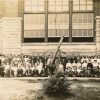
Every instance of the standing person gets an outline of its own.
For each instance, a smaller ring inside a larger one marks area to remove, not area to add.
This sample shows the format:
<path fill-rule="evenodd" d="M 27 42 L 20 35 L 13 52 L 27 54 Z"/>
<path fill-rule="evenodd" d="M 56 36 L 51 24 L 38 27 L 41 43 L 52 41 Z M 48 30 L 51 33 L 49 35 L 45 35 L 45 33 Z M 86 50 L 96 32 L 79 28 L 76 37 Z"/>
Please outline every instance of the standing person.
<path fill-rule="evenodd" d="M 40 58 L 38 65 L 37 64 L 37 68 L 39 72 L 39 74 L 40 74 L 43 67 L 43 63 L 41 59 Z"/>

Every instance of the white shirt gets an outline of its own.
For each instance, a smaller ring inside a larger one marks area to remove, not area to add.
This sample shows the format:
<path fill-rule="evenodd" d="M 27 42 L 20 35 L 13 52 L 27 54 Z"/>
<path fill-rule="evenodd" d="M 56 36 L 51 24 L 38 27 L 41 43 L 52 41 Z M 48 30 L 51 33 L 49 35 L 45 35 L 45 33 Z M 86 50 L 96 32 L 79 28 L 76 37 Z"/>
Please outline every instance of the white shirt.
<path fill-rule="evenodd" d="M 72 64 L 70 63 L 66 63 L 66 68 L 71 67 L 72 69 Z"/>
<path fill-rule="evenodd" d="M 83 67 L 87 68 L 87 63 L 83 63 L 82 65 L 82 69 Z"/>
<path fill-rule="evenodd" d="M 94 68 L 97 68 L 98 67 L 98 63 L 94 62 L 93 65 Z"/>

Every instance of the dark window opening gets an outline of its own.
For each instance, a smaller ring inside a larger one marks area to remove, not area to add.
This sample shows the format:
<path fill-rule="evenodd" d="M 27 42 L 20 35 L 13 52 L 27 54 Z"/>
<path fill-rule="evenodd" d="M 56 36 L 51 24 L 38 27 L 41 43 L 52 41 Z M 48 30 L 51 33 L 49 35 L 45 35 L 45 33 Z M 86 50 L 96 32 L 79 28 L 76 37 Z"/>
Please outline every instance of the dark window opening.
<path fill-rule="evenodd" d="M 73 37 L 72 40 L 72 42 L 93 42 L 93 37 Z"/>
<path fill-rule="evenodd" d="M 37 43 L 38 42 L 39 43 L 44 42 L 44 38 L 24 38 L 24 42 L 27 43 Z"/>
<path fill-rule="evenodd" d="M 49 37 L 48 40 L 48 42 L 59 42 L 61 38 L 62 37 Z M 64 42 L 68 42 L 69 40 L 69 38 L 68 37 L 64 37 L 63 43 Z"/>

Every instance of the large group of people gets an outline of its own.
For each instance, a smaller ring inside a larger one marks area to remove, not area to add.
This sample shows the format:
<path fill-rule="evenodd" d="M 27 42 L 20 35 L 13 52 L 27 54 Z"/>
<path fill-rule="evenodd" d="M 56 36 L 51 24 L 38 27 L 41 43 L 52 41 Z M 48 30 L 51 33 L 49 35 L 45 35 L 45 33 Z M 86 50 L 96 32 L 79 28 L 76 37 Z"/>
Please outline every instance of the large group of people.
<path fill-rule="evenodd" d="M 60 56 L 55 58 L 55 59 L 53 63 L 53 55 L 41 55 L 43 56 L 37 55 L 39 56 L 31 55 L 0 55 L 0 77 L 47 77 L 54 74 L 57 71 L 63 73 L 69 77 L 100 77 L 100 56 L 86 56 L 74 55 L 63 57 Z"/>

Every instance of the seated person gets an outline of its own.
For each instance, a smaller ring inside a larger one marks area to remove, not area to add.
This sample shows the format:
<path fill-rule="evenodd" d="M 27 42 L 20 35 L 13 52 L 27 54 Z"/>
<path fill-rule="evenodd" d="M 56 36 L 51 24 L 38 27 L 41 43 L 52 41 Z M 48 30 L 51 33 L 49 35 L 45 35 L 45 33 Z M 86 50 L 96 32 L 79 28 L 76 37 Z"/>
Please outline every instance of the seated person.
<path fill-rule="evenodd" d="M 97 62 L 100 63 L 100 56 L 97 56 Z"/>
<path fill-rule="evenodd" d="M 98 70 L 99 72 L 98 68 L 99 64 L 98 66 L 97 60 L 94 60 L 93 66 L 94 76 L 97 77 L 98 75 Z"/>
<path fill-rule="evenodd" d="M 78 75 L 77 67 L 74 67 L 73 74 L 74 77 L 77 77 Z"/>
<path fill-rule="evenodd" d="M 82 67 L 81 66 L 77 68 L 78 76 L 81 77 L 82 75 Z"/>
<path fill-rule="evenodd" d="M 77 66 L 75 60 L 73 60 L 72 67 L 72 69 L 73 71 L 77 69 Z"/>
<path fill-rule="evenodd" d="M 85 59 L 82 64 L 82 69 L 85 69 L 86 71 L 87 67 L 87 61 Z"/>
<path fill-rule="evenodd" d="M 64 67 L 61 61 L 60 60 L 57 70 L 63 73 L 64 71 Z"/>
<path fill-rule="evenodd" d="M 93 63 L 92 65 L 91 61 L 90 59 L 87 65 L 86 77 L 87 76 L 92 76 L 93 74 Z"/>
<path fill-rule="evenodd" d="M 6 76 L 9 77 L 14 77 L 14 72 L 11 68 L 10 66 L 6 73 Z"/>
<path fill-rule="evenodd" d="M 68 76 L 71 77 L 73 76 L 73 72 L 71 67 L 70 67 L 68 72 Z"/>
<path fill-rule="evenodd" d="M 0 68 L 0 76 L 3 77 L 4 77 L 4 73 L 5 75 L 4 70 L 5 70 L 3 65 L 1 65 Z"/>
<path fill-rule="evenodd" d="M 35 77 L 39 77 L 39 72 L 36 66 L 35 66 L 33 71 L 33 75 L 31 76 Z"/>
<path fill-rule="evenodd" d="M 17 77 L 23 77 L 23 68 L 22 70 L 21 65 L 17 70 Z"/>
<path fill-rule="evenodd" d="M 64 70 L 69 71 L 70 69 L 71 67 L 72 69 L 72 65 L 69 59 L 67 64 L 66 62 L 66 69 Z"/>
<path fill-rule="evenodd" d="M 4 71 L 6 75 L 8 69 L 10 68 L 8 67 L 11 67 L 9 63 L 7 61 L 7 64 L 3 66 L 5 66 L 5 71 Z"/>
<path fill-rule="evenodd" d="M 30 77 L 32 76 L 32 71 L 29 65 L 27 70 L 26 68 L 25 75 L 25 76 Z"/>
<path fill-rule="evenodd" d="M 39 75 L 41 77 L 48 77 L 48 73 L 47 68 L 46 70 L 43 66 L 42 69 Z"/>

